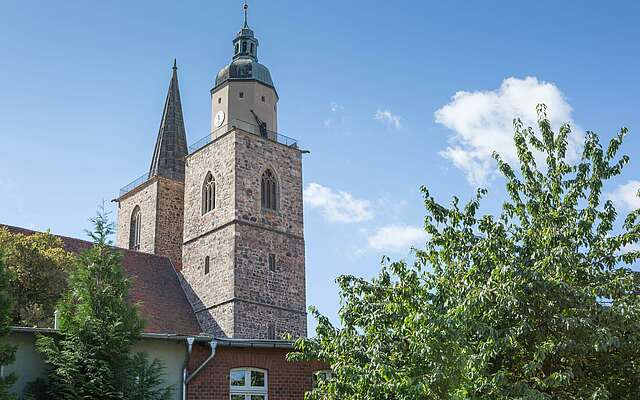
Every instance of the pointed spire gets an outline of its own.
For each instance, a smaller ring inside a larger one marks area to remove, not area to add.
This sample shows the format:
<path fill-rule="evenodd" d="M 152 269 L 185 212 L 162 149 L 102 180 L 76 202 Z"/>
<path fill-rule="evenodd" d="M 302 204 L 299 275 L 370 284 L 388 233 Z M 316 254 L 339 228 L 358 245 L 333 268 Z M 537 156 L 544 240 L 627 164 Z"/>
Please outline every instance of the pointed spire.
<path fill-rule="evenodd" d="M 183 181 L 185 169 L 185 158 L 187 154 L 186 132 L 183 117 L 177 74 L 177 63 L 174 58 L 173 72 L 166 99 L 156 144 L 149 172 L 149 177 L 160 176 Z"/>

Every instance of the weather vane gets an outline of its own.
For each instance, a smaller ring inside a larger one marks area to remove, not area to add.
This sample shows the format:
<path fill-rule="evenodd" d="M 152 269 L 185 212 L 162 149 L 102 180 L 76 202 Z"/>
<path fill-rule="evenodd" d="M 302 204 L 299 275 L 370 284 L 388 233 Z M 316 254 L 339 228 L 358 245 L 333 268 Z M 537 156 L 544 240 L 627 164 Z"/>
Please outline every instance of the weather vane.
<path fill-rule="evenodd" d="M 248 27 L 248 7 L 247 0 L 244 0 L 244 7 L 243 5 L 244 13 L 244 26 L 247 27 Z"/>

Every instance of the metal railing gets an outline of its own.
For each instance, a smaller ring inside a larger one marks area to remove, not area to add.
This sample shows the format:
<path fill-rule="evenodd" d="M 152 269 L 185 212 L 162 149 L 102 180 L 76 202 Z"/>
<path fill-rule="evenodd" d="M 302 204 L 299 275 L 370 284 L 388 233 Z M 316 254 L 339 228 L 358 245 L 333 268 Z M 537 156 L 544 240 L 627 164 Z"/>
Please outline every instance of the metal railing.
<path fill-rule="evenodd" d="M 263 130 L 258 126 L 242 120 L 236 119 L 232 119 L 227 124 L 218 128 L 211 133 L 192 144 L 188 149 L 189 154 L 193 153 L 198 150 L 207 145 L 217 138 L 236 128 L 257 136 L 260 136 L 272 141 L 294 148 L 298 148 L 297 140 L 279 133 L 267 130 Z"/>
<path fill-rule="evenodd" d="M 263 129 L 258 126 L 239 119 L 232 119 L 227 124 L 218 128 L 209 134 L 192 144 L 188 148 L 188 153 L 191 154 L 204 147 L 217 138 L 225 134 L 234 129 L 238 129 L 293 148 L 298 148 L 297 140 L 275 132 Z M 149 173 L 145 173 L 120 189 L 120 197 L 140 186 L 147 182 L 151 178 Z"/>
<path fill-rule="evenodd" d="M 141 185 L 148 181 L 150 177 L 149 173 L 145 173 L 145 174 L 137 178 L 125 186 L 120 189 L 120 197 L 131 191 Z"/>

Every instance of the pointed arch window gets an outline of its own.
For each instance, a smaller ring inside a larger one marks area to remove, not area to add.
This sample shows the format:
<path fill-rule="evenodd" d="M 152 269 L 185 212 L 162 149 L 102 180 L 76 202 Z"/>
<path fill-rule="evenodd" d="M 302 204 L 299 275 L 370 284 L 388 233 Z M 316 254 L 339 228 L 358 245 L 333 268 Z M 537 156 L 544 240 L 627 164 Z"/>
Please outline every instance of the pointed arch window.
<path fill-rule="evenodd" d="M 278 194 L 277 181 L 274 173 L 269 168 L 262 174 L 261 185 L 261 199 L 262 209 L 277 210 L 277 198 Z"/>
<path fill-rule="evenodd" d="M 202 213 L 203 215 L 211 211 L 215 208 L 215 180 L 210 172 L 206 175 L 203 187 L 202 202 Z"/>
<path fill-rule="evenodd" d="M 130 225 L 130 230 L 129 247 L 131 250 L 138 251 L 140 250 L 141 225 L 141 214 L 140 207 L 136 206 L 133 211 L 131 216 Z"/>

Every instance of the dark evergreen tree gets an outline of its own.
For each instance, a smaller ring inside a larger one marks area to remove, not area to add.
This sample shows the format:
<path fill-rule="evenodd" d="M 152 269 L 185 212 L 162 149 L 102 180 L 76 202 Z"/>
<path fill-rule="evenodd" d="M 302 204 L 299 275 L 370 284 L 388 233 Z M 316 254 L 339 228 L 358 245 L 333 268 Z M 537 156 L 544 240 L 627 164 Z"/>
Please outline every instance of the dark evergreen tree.
<path fill-rule="evenodd" d="M 132 387 L 149 382 L 155 386 L 161 380 L 148 378 L 140 382 L 140 356 L 131 355 L 132 344 L 139 339 L 143 326 L 136 307 L 127 303 L 131 282 L 125 275 L 121 264 L 122 252 L 112 247 L 109 238 L 113 231 L 113 226 L 102 208 L 93 220 L 94 231 L 88 233 L 95 243 L 93 247 L 79 255 L 75 267 L 69 276 L 69 291 L 59 304 L 60 318 L 59 334 L 55 336 L 42 336 L 38 338 L 37 345 L 49 368 L 49 389 L 55 399 L 137 399 Z M 162 370 L 145 368 L 142 372 L 151 373 L 157 378 Z"/>

